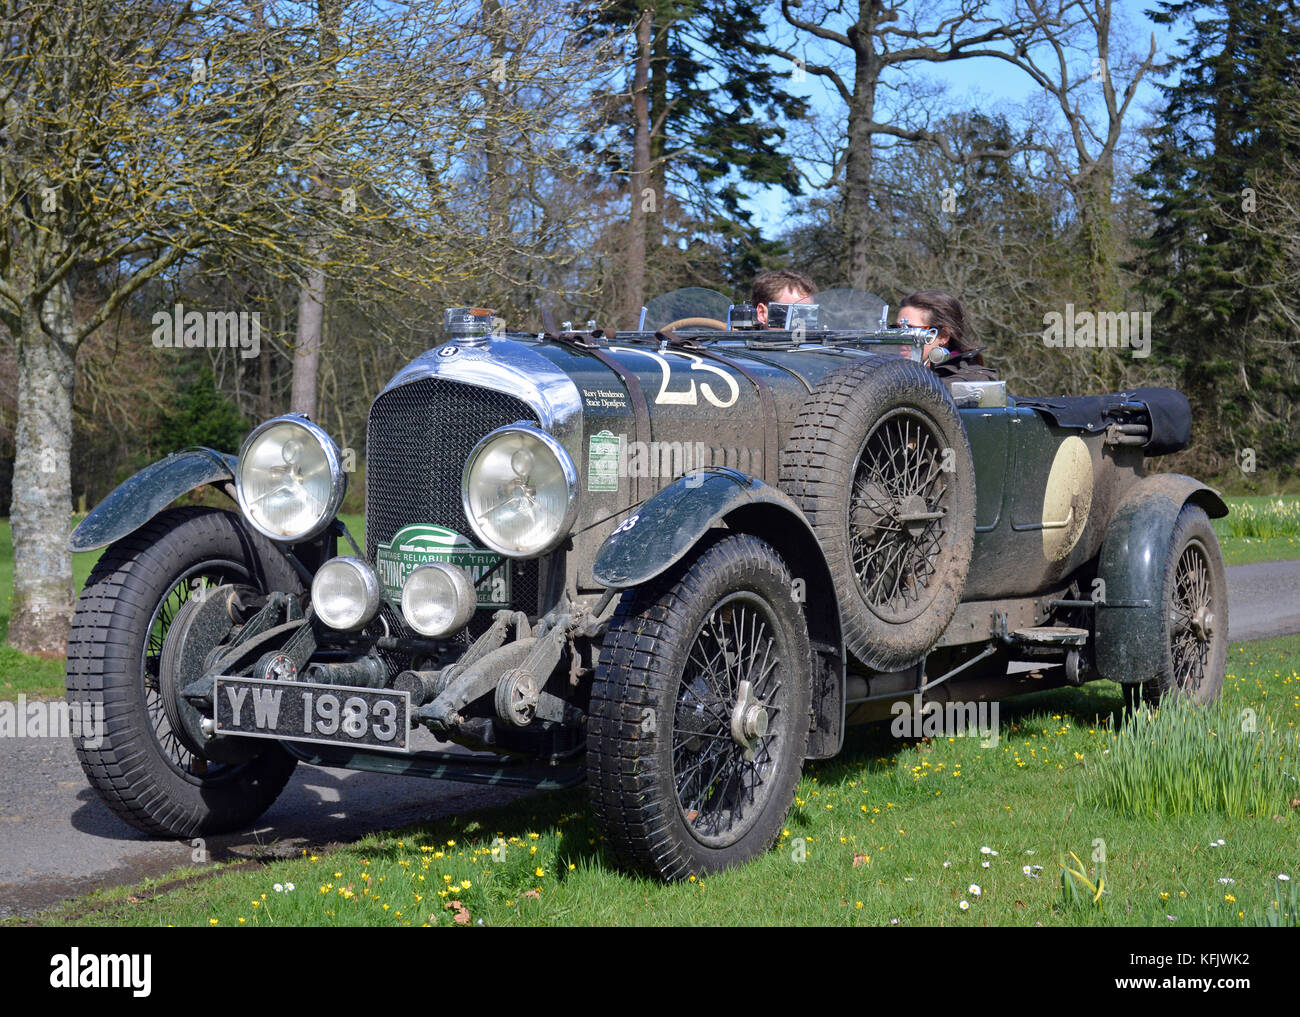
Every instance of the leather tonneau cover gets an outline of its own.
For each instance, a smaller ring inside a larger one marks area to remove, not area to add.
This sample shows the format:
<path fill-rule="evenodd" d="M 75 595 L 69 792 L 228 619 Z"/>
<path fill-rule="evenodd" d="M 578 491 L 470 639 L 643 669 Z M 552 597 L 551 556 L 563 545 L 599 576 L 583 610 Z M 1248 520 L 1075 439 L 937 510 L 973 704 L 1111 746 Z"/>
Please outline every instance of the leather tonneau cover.
<path fill-rule="evenodd" d="M 1106 414 L 1108 408 L 1122 402 L 1140 402 L 1146 407 L 1151 426 L 1151 437 L 1142 449 L 1147 456 L 1163 455 L 1181 450 L 1189 443 L 1191 432 L 1191 408 L 1183 393 L 1167 388 L 1138 388 L 1121 392 L 1094 396 L 1064 396 L 1048 398 L 1015 397 L 1016 405 L 1032 408 L 1044 414 L 1058 426 L 1096 432 L 1104 430 L 1114 420 Z"/>

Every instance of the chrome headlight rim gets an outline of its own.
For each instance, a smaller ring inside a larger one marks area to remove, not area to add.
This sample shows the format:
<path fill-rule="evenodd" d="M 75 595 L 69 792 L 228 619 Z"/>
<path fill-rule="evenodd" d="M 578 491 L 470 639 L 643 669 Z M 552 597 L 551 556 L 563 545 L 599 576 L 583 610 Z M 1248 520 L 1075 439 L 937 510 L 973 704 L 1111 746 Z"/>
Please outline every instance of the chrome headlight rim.
<path fill-rule="evenodd" d="M 347 477 L 343 469 L 341 452 L 327 432 L 304 414 L 292 413 L 268 419 L 253 429 L 242 443 L 237 460 L 234 479 L 237 501 L 243 518 L 257 531 L 277 543 L 292 544 L 312 539 L 324 532 L 336 518 L 346 492 Z M 330 476 L 330 492 L 323 514 L 313 525 L 299 532 L 287 535 L 268 529 L 259 523 L 246 500 L 242 478 L 248 452 L 263 434 L 275 426 L 291 425 L 301 428 L 319 445 L 327 460 Z"/>
<path fill-rule="evenodd" d="M 467 458 L 462 475 L 462 507 L 469 525 L 475 536 L 488 549 L 509 558 L 523 560 L 539 557 L 555 549 L 570 536 L 577 516 L 580 485 L 578 472 L 571 455 L 554 436 L 526 421 L 519 421 L 496 429 L 484 436 L 473 448 Z M 522 552 L 499 544 L 480 529 L 471 505 L 470 494 L 473 467 L 484 450 L 497 439 L 513 433 L 523 433 L 544 445 L 560 466 L 566 485 L 566 507 L 564 515 L 552 538 L 540 547 Z"/>
<path fill-rule="evenodd" d="M 381 601 L 381 591 L 377 575 L 369 563 L 353 555 L 343 555 L 329 559 L 316 571 L 311 588 L 311 601 L 317 617 L 331 630 L 345 632 L 354 632 L 364 628 L 378 615 Z M 321 611 L 320 603 L 323 598 L 318 596 L 317 585 L 326 569 L 341 567 L 351 568 L 361 579 L 364 593 L 359 620 L 346 625 L 337 624 Z"/>

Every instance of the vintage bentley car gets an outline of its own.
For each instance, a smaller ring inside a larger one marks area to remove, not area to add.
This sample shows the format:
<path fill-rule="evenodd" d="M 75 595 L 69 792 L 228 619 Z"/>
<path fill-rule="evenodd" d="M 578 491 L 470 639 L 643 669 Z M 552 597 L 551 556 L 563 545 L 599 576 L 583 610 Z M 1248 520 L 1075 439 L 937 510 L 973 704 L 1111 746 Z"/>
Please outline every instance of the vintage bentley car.
<path fill-rule="evenodd" d="M 622 866 L 670 880 L 732 864 L 769 849 L 780 832 L 804 761 L 838 753 L 848 724 L 886 717 L 897 699 L 968 703 L 1097 679 L 1116 680 L 1138 696 L 1217 696 L 1224 677 L 1227 627 L 1225 570 L 1210 518 L 1227 512 L 1218 494 L 1188 476 L 1146 472 L 1147 460 L 1187 443 L 1191 413 L 1179 393 L 1157 388 L 1080 398 L 1011 398 L 1001 382 L 942 384 L 924 358 L 926 330 L 888 326 L 879 301 L 859 293 L 822 294 L 819 306 L 790 306 L 780 329 L 756 328 L 751 311 L 703 290 L 657 300 L 634 331 L 560 328 L 517 333 L 474 308 L 448 312 L 446 340 L 403 368 L 375 399 L 368 415 L 364 535 L 352 535 L 336 515 L 348 480 L 340 450 L 318 423 L 292 413 L 261 423 L 235 454 L 183 449 L 127 480 L 75 529 L 73 551 L 107 547 L 78 601 L 68 653 L 68 697 L 103 701 L 107 728 L 98 747 L 77 746 L 90 783 L 124 820 L 143 830 L 182 838 L 248 826 L 274 802 L 298 762 L 544 789 L 585 784 L 609 853 Z M 167 506 L 203 484 L 229 493 L 234 510 Z"/>

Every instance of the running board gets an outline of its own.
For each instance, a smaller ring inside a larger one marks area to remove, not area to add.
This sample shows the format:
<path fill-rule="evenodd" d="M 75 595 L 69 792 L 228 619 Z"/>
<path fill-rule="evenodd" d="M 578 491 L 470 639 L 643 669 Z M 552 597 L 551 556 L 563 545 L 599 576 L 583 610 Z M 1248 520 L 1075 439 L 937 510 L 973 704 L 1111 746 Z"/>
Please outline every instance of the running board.
<path fill-rule="evenodd" d="M 1008 633 L 1008 640 L 1024 646 L 1047 647 L 1077 647 L 1086 645 L 1088 638 L 1088 629 L 1056 626 L 1034 626 L 1014 630 Z"/>

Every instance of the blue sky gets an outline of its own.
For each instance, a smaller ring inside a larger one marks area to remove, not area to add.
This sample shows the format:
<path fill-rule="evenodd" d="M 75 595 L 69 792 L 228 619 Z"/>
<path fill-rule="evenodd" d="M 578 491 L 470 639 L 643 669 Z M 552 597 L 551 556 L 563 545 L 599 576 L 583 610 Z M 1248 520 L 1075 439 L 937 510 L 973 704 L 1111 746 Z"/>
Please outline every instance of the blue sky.
<path fill-rule="evenodd" d="M 947 104 L 954 107 L 975 108 L 1020 107 L 1040 93 L 1038 86 L 1024 73 L 997 59 L 984 58 L 919 65 L 913 73 L 927 81 L 941 84 L 947 88 Z M 1163 62 L 1176 52 L 1178 38 L 1187 34 L 1185 26 L 1168 27 L 1156 25 L 1146 16 L 1145 9 L 1152 5 L 1151 0 L 1115 0 L 1116 15 L 1125 23 L 1124 37 L 1145 53 L 1153 33 L 1157 47 L 1156 63 Z M 789 199 L 779 189 L 771 189 L 753 196 L 748 204 L 755 212 L 755 219 L 766 231 L 779 232 L 785 225 L 789 215 Z M 847 114 L 841 100 L 819 76 L 808 74 L 803 86 L 791 85 L 792 89 L 807 96 L 815 110 L 843 121 Z M 1159 105 L 1159 94 L 1149 73 L 1141 84 L 1125 123 L 1128 129 L 1146 120 Z"/>

